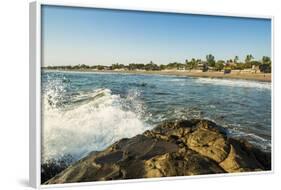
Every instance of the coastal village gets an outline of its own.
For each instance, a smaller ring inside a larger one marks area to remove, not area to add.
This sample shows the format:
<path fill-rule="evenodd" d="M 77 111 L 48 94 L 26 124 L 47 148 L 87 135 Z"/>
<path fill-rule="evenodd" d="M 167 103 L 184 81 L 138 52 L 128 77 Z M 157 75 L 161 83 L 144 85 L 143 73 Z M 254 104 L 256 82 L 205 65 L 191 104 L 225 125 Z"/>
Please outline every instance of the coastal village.
<path fill-rule="evenodd" d="M 152 61 L 146 64 L 142 63 L 131 63 L 127 65 L 116 63 L 110 66 L 100 65 L 91 65 L 79 64 L 72 66 L 48 66 L 43 68 L 48 69 L 61 70 L 65 70 L 100 71 L 180 71 L 197 73 L 204 72 L 221 72 L 225 74 L 236 73 L 236 74 L 245 73 L 271 73 L 271 61 L 270 57 L 263 56 L 261 60 L 254 60 L 254 57 L 250 54 L 246 56 L 244 61 L 239 61 L 238 55 L 233 58 L 235 59 L 230 59 L 225 61 L 223 60 L 218 60 L 216 61 L 214 56 L 210 54 L 206 55 L 206 60 L 197 59 L 193 58 L 190 61 L 186 59 L 183 63 L 177 62 L 173 62 L 165 65 L 163 64 L 158 65 Z"/>

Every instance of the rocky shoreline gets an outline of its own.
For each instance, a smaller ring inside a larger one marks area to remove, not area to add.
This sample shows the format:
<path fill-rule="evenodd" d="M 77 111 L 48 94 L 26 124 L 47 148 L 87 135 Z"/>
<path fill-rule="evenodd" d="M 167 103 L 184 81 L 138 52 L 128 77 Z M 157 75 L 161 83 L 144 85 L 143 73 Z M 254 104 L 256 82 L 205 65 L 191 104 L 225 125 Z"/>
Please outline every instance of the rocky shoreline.
<path fill-rule="evenodd" d="M 55 184 L 79 182 L 101 181 L 108 180 L 133 179 L 174 176 L 184 176 L 210 174 L 227 173 L 257 171 L 271 170 L 271 153 L 263 151 L 255 147 L 243 139 L 235 139 L 228 137 L 225 129 L 208 120 L 201 120 L 196 119 L 192 120 L 174 120 L 164 122 L 153 129 L 131 138 L 122 139 L 102 151 L 93 153 L 71 165 L 58 174 L 43 183 L 46 184 Z"/>

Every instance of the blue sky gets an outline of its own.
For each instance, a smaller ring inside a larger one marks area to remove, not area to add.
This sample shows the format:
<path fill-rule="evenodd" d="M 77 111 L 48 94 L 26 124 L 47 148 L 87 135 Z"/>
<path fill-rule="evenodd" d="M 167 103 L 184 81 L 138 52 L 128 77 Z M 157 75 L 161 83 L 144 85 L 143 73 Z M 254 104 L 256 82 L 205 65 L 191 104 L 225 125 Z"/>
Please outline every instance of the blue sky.
<path fill-rule="evenodd" d="M 226 17 L 210 16 L 183 14 L 174 14 L 113 10 L 70 7 L 48 6 L 44 5 L 42 8 L 42 45 L 43 65 L 75 65 L 80 64 L 95 65 L 99 64 L 104 65 L 110 65 L 117 62 L 121 64 L 138 63 L 147 63 L 152 60 L 155 64 L 167 64 L 175 61 L 182 62 L 186 59 L 196 58 L 205 59 L 206 54 L 210 53 L 214 55 L 216 60 L 221 59 L 225 60 L 239 56 L 240 60 L 244 60 L 246 54 L 252 54 L 258 61 L 263 56 L 271 56 L 271 23 L 270 19 L 261 19 Z"/>

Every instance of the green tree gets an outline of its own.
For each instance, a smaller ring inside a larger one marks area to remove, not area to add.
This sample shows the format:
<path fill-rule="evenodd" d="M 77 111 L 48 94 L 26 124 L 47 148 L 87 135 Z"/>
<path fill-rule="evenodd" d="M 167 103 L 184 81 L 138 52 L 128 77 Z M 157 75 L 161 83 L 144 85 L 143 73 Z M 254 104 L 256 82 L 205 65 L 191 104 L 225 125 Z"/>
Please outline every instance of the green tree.
<path fill-rule="evenodd" d="M 250 63 L 252 60 L 253 59 L 255 58 L 250 54 L 248 54 L 247 56 L 246 54 L 245 63 Z"/>
<path fill-rule="evenodd" d="M 267 73 L 271 73 L 271 61 L 270 57 L 266 56 L 263 56 L 262 59 L 262 63 L 259 67 L 261 72 Z"/>
<path fill-rule="evenodd" d="M 156 64 L 151 61 L 149 63 L 145 65 L 145 70 L 160 70 L 160 67 Z"/>
<path fill-rule="evenodd" d="M 225 61 L 221 60 L 218 60 L 215 64 L 215 70 L 219 71 L 223 70 Z"/>
<path fill-rule="evenodd" d="M 244 69 L 245 64 L 241 63 L 237 63 L 237 66 L 236 64 L 235 69 L 240 70 L 240 71 Z"/>
<path fill-rule="evenodd" d="M 263 56 L 262 59 L 262 64 L 267 64 L 271 65 L 271 61 L 270 57 L 266 56 Z"/>
<path fill-rule="evenodd" d="M 185 69 L 190 69 L 190 65 L 188 59 L 186 59 L 185 62 Z"/>
<path fill-rule="evenodd" d="M 192 58 L 190 62 L 190 67 L 191 69 L 195 69 L 197 66 L 197 62 L 195 58 Z"/>
<path fill-rule="evenodd" d="M 208 54 L 207 56 L 206 54 L 206 60 L 208 64 L 208 66 L 214 67 L 215 65 L 215 58 L 212 54 Z"/>
<path fill-rule="evenodd" d="M 239 59 L 238 55 L 237 57 L 236 55 L 234 58 L 234 63 L 237 63 Z"/>
<path fill-rule="evenodd" d="M 160 66 L 160 70 L 165 70 L 166 69 L 166 65 L 161 64 Z"/>

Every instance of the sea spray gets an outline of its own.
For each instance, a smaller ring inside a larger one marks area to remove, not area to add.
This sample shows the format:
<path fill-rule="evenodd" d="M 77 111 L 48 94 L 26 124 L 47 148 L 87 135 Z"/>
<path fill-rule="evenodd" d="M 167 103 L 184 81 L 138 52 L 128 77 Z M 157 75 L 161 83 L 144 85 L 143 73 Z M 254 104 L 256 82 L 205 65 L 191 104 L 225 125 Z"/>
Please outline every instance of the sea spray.
<path fill-rule="evenodd" d="M 131 137 L 143 132 L 151 127 L 142 120 L 144 109 L 142 102 L 138 100 L 139 92 L 134 91 L 130 91 L 126 97 L 122 97 L 117 94 L 112 94 L 111 89 L 96 89 L 91 92 L 81 93 L 76 95 L 69 99 L 67 104 L 65 99 L 67 90 L 65 88 L 68 84 L 64 84 L 62 80 L 49 81 L 44 89 L 42 118 L 42 159 L 43 163 L 51 159 L 58 159 L 66 155 L 71 155 L 76 160 L 81 158 L 92 151 L 102 150 L 119 139 Z"/>

